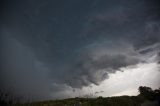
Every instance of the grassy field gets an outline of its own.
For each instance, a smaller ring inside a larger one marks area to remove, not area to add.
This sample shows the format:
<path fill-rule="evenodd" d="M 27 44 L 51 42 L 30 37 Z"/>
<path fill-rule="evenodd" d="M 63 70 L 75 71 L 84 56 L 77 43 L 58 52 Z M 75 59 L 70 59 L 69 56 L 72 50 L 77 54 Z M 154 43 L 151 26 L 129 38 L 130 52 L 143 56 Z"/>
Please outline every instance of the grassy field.
<path fill-rule="evenodd" d="M 64 99 L 62 100 L 54 100 L 42 101 L 36 102 L 24 103 L 16 102 L 15 104 L 15 100 L 12 100 L 9 102 L 6 101 L 1 98 L 0 101 L 0 106 L 160 106 L 160 89 L 153 90 L 149 87 L 142 86 L 138 89 L 140 93 L 140 94 L 136 96 L 124 96 L 110 97 L 106 97 L 88 98 L 80 98 L 80 97 Z"/>
<path fill-rule="evenodd" d="M 36 102 L 31 103 L 17 104 L 12 104 L 12 106 L 141 106 L 141 104 L 146 100 L 142 97 L 138 96 L 121 96 L 119 97 L 110 97 L 102 98 L 104 97 L 92 98 L 73 98 L 61 100 L 52 100 L 48 101 Z"/>

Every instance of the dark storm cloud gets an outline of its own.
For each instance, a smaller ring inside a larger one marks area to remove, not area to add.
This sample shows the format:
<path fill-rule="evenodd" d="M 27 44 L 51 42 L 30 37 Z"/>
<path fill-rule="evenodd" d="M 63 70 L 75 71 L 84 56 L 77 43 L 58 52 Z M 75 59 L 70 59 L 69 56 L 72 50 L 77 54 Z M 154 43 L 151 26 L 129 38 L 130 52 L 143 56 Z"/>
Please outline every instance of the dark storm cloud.
<path fill-rule="evenodd" d="M 3 9 L 2 16 L 3 16 L 1 32 L 2 32 L 3 44 L 2 48 L 3 50 L 3 69 L 0 73 L 2 83 L 4 88 L 8 88 L 8 87 L 21 90 L 22 95 L 28 92 L 37 97 L 40 96 L 40 97 L 49 95 L 50 91 L 54 92 L 63 91 L 64 89 L 79 88 L 93 84 L 99 85 L 104 79 L 109 78 L 108 74 L 115 72 L 123 67 L 125 67 L 147 61 L 146 57 L 149 55 L 156 55 L 159 51 L 160 33 L 160 15 L 159 11 L 160 9 L 158 0 L 134 0 L 130 1 L 126 0 L 72 0 L 67 1 L 65 0 L 24 0 L 12 0 L 14 1 L 7 0 Z M 30 90 L 25 92 L 25 88 L 30 87 Z M 34 92 L 37 87 L 41 91 Z M 7 69 L 11 65 L 13 69 Z M 18 83 L 13 81 L 18 79 Z M 15 94 L 20 90 L 15 90 Z M 6 73 L 13 73 L 10 75 Z M 2 76 L 4 74 L 7 76 Z"/>
<path fill-rule="evenodd" d="M 66 83 L 71 86 L 74 87 L 80 88 L 84 85 L 86 86 L 92 83 L 96 84 L 96 85 L 100 84 L 100 82 L 107 78 L 109 73 L 113 73 L 118 70 L 122 67 L 126 67 L 130 65 L 134 65 L 140 62 L 142 62 L 144 61 L 140 54 L 135 51 L 134 50 L 132 46 L 127 45 L 123 45 L 120 43 L 115 43 L 114 46 L 108 47 L 108 46 L 110 43 L 99 42 L 101 43 L 96 44 L 92 47 L 86 48 L 84 48 L 83 53 L 78 55 L 76 58 L 78 60 L 74 61 L 71 65 L 71 68 L 67 69 L 70 71 L 65 74 L 67 75 L 66 78 L 64 77 Z M 69 73 L 69 75 L 66 74 Z M 70 74 L 71 73 L 73 74 Z"/>
<path fill-rule="evenodd" d="M 47 73 L 48 70 L 43 63 L 39 62 L 35 57 L 32 51 L 27 47 L 23 45 L 18 41 L 7 34 L 6 33 L 4 37 L 3 35 L 3 41 L 4 47 L 1 55 L 4 56 L 0 59 L 3 59 L 3 62 L 1 62 L 2 67 L 1 68 L 1 81 L 0 79 L 1 85 L 1 89 L 6 91 L 9 92 L 9 95 L 13 95 L 17 97 L 21 97 L 22 101 L 24 99 L 31 99 L 32 97 L 32 100 L 40 99 L 49 98 L 50 91 L 49 90 L 49 81 Z"/>

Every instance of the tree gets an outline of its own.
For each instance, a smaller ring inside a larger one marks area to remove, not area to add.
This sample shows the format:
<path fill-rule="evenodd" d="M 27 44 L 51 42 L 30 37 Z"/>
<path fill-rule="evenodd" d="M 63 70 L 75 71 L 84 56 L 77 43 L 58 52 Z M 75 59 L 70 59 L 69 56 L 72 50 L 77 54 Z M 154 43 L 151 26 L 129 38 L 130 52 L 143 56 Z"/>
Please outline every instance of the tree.
<path fill-rule="evenodd" d="M 160 87 L 159 89 L 155 89 L 154 91 L 155 95 L 155 99 L 158 100 L 158 101 L 160 105 Z"/>
<path fill-rule="evenodd" d="M 139 88 L 140 96 L 144 96 L 143 97 L 150 100 L 154 100 L 155 98 L 155 94 L 153 90 L 149 87 L 144 86 L 140 86 Z"/>

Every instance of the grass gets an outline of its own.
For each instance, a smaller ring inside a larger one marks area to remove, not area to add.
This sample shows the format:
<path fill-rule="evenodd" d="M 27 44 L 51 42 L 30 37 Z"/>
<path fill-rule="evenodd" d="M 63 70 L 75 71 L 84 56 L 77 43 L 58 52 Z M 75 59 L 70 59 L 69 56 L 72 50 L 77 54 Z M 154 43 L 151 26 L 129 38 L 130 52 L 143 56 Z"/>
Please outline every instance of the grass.
<path fill-rule="evenodd" d="M 60 100 L 53 100 L 43 101 L 27 103 L 21 103 L 19 102 L 15 103 L 15 100 L 17 99 L 12 100 L 9 102 L 5 101 L 5 98 L 7 99 L 10 96 L 8 96 L 4 93 L 1 94 L 0 103 L 1 103 L 0 106 L 142 106 L 143 103 L 150 103 L 151 105 L 148 106 L 158 106 L 160 105 L 160 89 L 158 89 L 152 90 L 150 87 L 140 86 L 138 90 L 139 90 L 140 94 L 136 96 L 124 96 L 110 97 L 106 97 L 88 98 L 81 98 L 75 97 L 77 98 L 71 98 Z M 155 102 L 158 104 L 156 105 L 154 104 L 152 105 L 153 102 Z M 3 101 L 3 99 L 2 97 L 5 97 Z"/>
<path fill-rule="evenodd" d="M 29 103 L 19 104 L 13 104 L 9 106 L 139 106 L 146 100 L 142 97 L 138 96 L 120 96 L 118 97 L 107 97 L 103 98 L 105 97 L 91 98 L 72 98 L 61 100 L 52 100 L 48 101 L 36 102 Z"/>

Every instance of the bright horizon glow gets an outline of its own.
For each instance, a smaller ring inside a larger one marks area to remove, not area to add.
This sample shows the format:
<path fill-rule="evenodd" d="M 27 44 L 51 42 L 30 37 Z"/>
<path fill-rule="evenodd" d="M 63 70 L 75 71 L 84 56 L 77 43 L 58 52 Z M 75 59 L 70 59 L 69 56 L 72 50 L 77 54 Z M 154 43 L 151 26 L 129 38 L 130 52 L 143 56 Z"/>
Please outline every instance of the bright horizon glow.
<path fill-rule="evenodd" d="M 141 63 L 134 67 L 129 67 L 120 69 L 124 72 L 119 71 L 115 72 L 117 73 L 109 74 L 110 77 L 104 81 L 98 86 L 94 85 L 92 85 L 92 88 L 86 87 L 83 88 L 83 92 L 84 91 L 87 93 L 89 90 L 93 92 L 90 93 L 93 94 L 97 96 L 105 96 L 103 97 L 112 96 L 117 96 L 128 95 L 132 96 L 133 95 L 137 95 L 138 93 L 138 87 L 141 86 L 146 86 L 150 87 L 154 89 L 159 88 L 160 86 L 157 85 L 159 85 L 160 77 L 159 65 L 157 63 L 154 62 L 150 63 Z M 103 92 L 96 94 L 94 93 L 97 92 L 101 92 L 99 91 L 103 91 Z"/>

